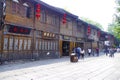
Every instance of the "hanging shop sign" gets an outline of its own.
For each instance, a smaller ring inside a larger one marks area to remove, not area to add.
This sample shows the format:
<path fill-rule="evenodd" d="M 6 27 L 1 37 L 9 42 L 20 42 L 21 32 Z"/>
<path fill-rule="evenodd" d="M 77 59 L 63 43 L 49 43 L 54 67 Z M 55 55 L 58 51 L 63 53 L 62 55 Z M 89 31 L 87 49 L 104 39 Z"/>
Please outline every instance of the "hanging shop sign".
<path fill-rule="evenodd" d="M 30 34 L 31 30 L 31 28 L 27 28 L 19 26 L 9 25 L 8 32 L 12 33 L 23 34 Z"/>
<path fill-rule="evenodd" d="M 80 38 L 76 38 L 77 41 L 82 41 L 82 39 Z"/>
<path fill-rule="evenodd" d="M 43 37 L 46 38 L 56 38 L 56 35 L 54 33 L 44 32 L 43 33 Z"/>
<path fill-rule="evenodd" d="M 70 37 L 68 36 L 63 36 L 63 39 L 66 40 L 70 40 Z"/>

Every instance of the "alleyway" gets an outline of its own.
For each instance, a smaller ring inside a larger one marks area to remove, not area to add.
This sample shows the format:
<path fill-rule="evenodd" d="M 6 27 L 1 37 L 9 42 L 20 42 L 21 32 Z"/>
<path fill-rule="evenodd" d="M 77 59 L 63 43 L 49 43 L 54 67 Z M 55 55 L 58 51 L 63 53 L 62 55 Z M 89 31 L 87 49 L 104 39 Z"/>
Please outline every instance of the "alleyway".
<path fill-rule="evenodd" d="M 79 60 L 79 62 L 75 63 L 71 63 L 69 59 L 69 57 L 66 57 L 58 59 L 51 59 L 38 61 L 30 62 L 25 62 L 13 63 L 5 65 L 0 66 L 0 80 L 120 80 L 120 53 L 116 53 L 114 58 L 111 58 L 107 56 L 103 55 L 102 55 L 99 57 L 92 57 L 86 58 L 83 60 Z"/>

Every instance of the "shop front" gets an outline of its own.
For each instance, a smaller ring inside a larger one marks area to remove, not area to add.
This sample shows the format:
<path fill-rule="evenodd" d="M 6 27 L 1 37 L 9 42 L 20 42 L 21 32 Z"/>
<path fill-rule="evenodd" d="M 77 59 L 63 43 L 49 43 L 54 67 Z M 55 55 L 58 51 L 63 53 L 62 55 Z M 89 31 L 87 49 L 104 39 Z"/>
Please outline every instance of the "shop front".
<path fill-rule="evenodd" d="M 7 61 L 12 60 L 23 59 L 32 58 L 32 54 L 31 47 L 32 41 L 31 30 L 33 29 L 21 26 L 14 25 L 8 24 L 6 25 L 5 26 L 3 30 L 3 32 L 2 41 L 1 39 L 3 47 L 1 48 L 2 50 L 2 60 L 9 60 Z"/>
<path fill-rule="evenodd" d="M 60 43 L 60 55 L 63 56 L 69 56 L 72 51 L 74 47 L 74 41 L 71 40 L 73 39 L 69 36 L 62 35 L 61 37 L 60 35 L 59 45 Z"/>
<path fill-rule="evenodd" d="M 42 37 L 36 37 L 35 46 L 35 51 L 36 55 L 39 55 L 35 57 L 38 57 L 39 59 L 48 58 L 58 58 L 59 56 L 59 43 L 58 39 L 59 41 L 58 37 L 59 39 L 58 34 L 53 33 L 49 32 L 46 32 L 42 31 L 41 33 Z"/>

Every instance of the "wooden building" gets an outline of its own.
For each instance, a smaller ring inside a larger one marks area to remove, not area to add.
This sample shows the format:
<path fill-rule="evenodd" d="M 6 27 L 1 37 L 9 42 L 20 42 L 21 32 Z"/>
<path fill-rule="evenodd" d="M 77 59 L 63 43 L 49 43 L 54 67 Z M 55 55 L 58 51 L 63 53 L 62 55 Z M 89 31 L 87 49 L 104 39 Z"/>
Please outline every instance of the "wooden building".
<path fill-rule="evenodd" d="M 88 24 L 87 29 L 87 33 L 86 31 L 87 35 L 86 42 L 85 41 L 86 49 L 90 48 L 95 51 L 96 48 L 99 48 L 99 43 L 100 33 L 100 29 L 95 26 L 91 24 Z"/>
<path fill-rule="evenodd" d="M 63 13 L 58 10 L 58 9 L 47 4 L 41 1 L 35 0 L 6 0 L 6 13 L 4 29 L 0 30 L 0 51 L 1 57 L 3 61 L 8 60 L 27 59 L 35 59 L 50 58 L 54 58 L 59 57 L 59 40 L 60 24 L 60 20 L 63 15 Z M 40 17 L 37 17 L 36 15 L 37 7 L 40 7 Z"/>
<path fill-rule="evenodd" d="M 78 18 L 77 26 L 77 30 L 75 31 L 76 33 L 76 47 L 80 47 L 84 49 L 86 49 L 85 42 L 87 35 L 86 33 L 87 29 L 86 31 L 87 27 L 87 23 L 79 19 Z"/>
<path fill-rule="evenodd" d="M 6 0 L 6 15 L 4 23 L 5 23 L 4 28 L 3 30 L 2 28 L 2 60 L 9 60 L 24 59 L 31 58 L 32 56 L 32 46 L 31 46 L 33 41 L 33 37 L 34 21 L 34 5 L 32 1 L 26 0 Z"/>
<path fill-rule="evenodd" d="M 100 29 L 93 25 L 78 19 L 78 16 L 75 15 L 60 8 L 54 7 L 43 2 L 39 0 L 6 0 L 6 7 L 4 13 L 7 16 L 3 16 L 3 11 L 1 15 L 1 11 L 0 13 L 0 22 L 4 24 L 5 25 L 0 26 L 0 60 L 7 61 L 11 60 L 24 59 L 38 59 L 53 58 L 57 58 L 61 56 L 69 56 L 72 52 L 73 48 L 78 46 L 85 49 L 86 50 L 89 48 L 93 49 L 99 47 L 100 39 L 100 34 L 97 33 L 101 30 Z M 0 5 L 0 10 L 4 10 L 1 7 L 1 3 Z M 5 0 L 0 0 L 0 3 L 4 1 Z"/>
<path fill-rule="evenodd" d="M 39 20 L 37 19 L 35 19 L 35 27 L 36 31 L 35 29 L 34 40 L 35 47 L 34 54 L 37 56 L 35 57 L 44 58 L 52 58 L 59 57 L 59 40 L 60 24 L 60 16 L 61 18 L 63 14 L 58 9 L 47 4 L 41 1 L 36 0 L 36 2 L 40 3 L 41 7 L 41 16 Z"/>
<path fill-rule="evenodd" d="M 63 16 L 65 19 L 65 23 L 64 20 L 61 16 L 61 19 L 59 19 L 63 22 L 60 22 L 60 33 L 59 37 L 60 37 L 59 39 L 59 43 L 60 47 L 59 45 L 60 51 L 60 55 L 63 56 L 69 56 L 72 52 L 72 50 L 75 46 L 75 41 L 76 39 L 74 31 L 75 32 L 77 28 L 77 21 L 78 17 L 77 16 L 70 13 L 62 9 L 58 9 L 62 11 L 63 11 L 64 15 Z"/>

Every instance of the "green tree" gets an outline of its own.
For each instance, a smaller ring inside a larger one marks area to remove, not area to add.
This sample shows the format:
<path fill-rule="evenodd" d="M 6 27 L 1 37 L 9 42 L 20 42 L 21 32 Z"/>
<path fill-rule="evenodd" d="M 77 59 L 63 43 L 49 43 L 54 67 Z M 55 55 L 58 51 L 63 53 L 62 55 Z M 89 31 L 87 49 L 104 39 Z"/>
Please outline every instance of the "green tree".
<path fill-rule="evenodd" d="M 102 25 L 97 22 L 91 20 L 87 18 L 81 17 L 82 20 L 94 25 L 102 30 L 104 30 L 102 26 Z"/>
<path fill-rule="evenodd" d="M 108 30 L 108 32 L 114 35 L 120 40 L 120 0 L 116 0 L 116 5 L 119 7 L 116 8 L 116 12 L 113 23 L 109 25 Z"/>

